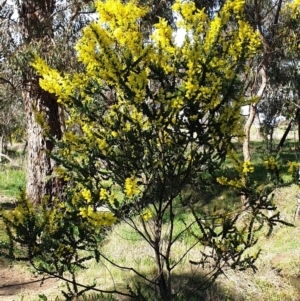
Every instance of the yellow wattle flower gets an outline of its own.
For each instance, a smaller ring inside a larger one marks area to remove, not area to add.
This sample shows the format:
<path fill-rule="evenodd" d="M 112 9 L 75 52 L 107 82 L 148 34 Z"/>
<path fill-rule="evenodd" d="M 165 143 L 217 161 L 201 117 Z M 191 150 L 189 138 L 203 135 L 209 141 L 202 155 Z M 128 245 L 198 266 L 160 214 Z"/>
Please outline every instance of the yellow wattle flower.
<path fill-rule="evenodd" d="M 132 176 L 133 177 L 127 178 L 126 177 L 125 184 L 125 195 L 130 198 L 131 198 L 139 193 L 141 191 L 138 188 L 137 183 L 137 179 Z"/>

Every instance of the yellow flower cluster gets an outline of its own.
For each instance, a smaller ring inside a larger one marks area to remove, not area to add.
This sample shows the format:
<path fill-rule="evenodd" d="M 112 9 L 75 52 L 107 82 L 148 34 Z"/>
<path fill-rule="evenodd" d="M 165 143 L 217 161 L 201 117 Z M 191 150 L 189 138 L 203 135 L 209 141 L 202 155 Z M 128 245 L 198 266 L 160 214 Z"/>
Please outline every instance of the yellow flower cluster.
<path fill-rule="evenodd" d="M 75 92 L 81 95 L 86 97 L 85 101 L 89 100 L 89 96 L 84 93 L 85 88 L 89 80 L 89 76 L 86 76 L 86 74 L 79 73 L 75 74 L 71 77 L 67 74 L 64 78 L 56 69 L 50 68 L 44 60 L 36 56 L 34 61 L 31 64 L 35 69 L 37 73 L 42 75 L 39 81 L 40 86 L 45 90 L 58 96 L 58 103 L 69 103 L 71 99 Z"/>
<path fill-rule="evenodd" d="M 137 184 L 137 179 L 133 176 L 129 178 L 126 178 L 125 183 L 125 187 L 124 192 L 125 190 L 125 195 L 130 198 L 134 197 L 135 196 L 140 193 L 140 191 Z"/>
<path fill-rule="evenodd" d="M 207 54 L 209 54 L 211 50 L 212 49 L 210 48 L 215 46 L 215 41 L 216 43 L 220 34 L 220 31 L 222 27 L 222 19 L 218 16 L 217 16 L 211 21 L 210 26 L 210 30 L 209 30 L 205 40 L 204 49 Z"/>
<path fill-rule="evenodd" d="M 294 173 L 299 171 L 299 163 L 294 161 L 290 162 L 290 160 L 287 164 L 288 168 L 289 166 L 288 171 L 290 173 Z"/>
<path fill-rule="evenodd" d="M 83 197 L 87 202 L 88 203 L 90 203 L 92 200 L 91 191 L 85 188 L 81 191 L 81 193 Z"/>
<path fill-rule="evenodd" d="M 44 60 L 36 56 L 34 61 L 31 65 L 35 68 L 37 72 L 43 75 L 43 77 L 40 81 L 40 84 L 43 89 L 49 92 L 57 95 L 66 94 L 64 90 L 64 88 L 62 84 L 63 80 L 58 71 L 49 67 Z M 71 91 L 66 92 L 70 92 L 68 96 L 72 95 Z"/>
<path fill-rule="evenodd" d="M 244 185 L 242 179 L 238 179 L 228 180 L 229 179 L 223 176 L 221 177 L 217 177 L 216 179 L 218 183 L 224 186 L 228 186 L 236 188 L 242 188 Z"/>
<path fill-rule="evenodd" d="M 153 216 L 152 213 L 149 208 L 145 208 L 147 209 L 144 209 L 141 215 L 142 219 L 146 221 L 146 222 L 150 220 Z"/>
<path fill-rule="evenodd" d="M 275 159 L 272 155 L 268 160 L 264 161 L 264 163 L 267 169 L 272 171 L 280 169 L 279 168 L 279 166 L 278 161 L 277 163 Z"/>
<path fill-rule="evenodd" d="M 176 0 L 173 6 L 173 10 L 181 15 L 182 17 L 177 23 L 178 28 L 182 28 L 186 30 L 189 34 L 191 30 L 195 30 L 195 36 L 201 35 L 203 34 L 207 19 L 208 21 L 209 17 L 205 14 L 204 9 L 200 10 L 197 10 L 193 1 L 187 2 L 189 1 L 186 1 Z"/>
<path fill-rule="evenodd" d="M 33 203 L 25 199 L 20 202 L 13 211 L 6 211 L 2 210 L 1 213 L 5 218 L 9 220 L 14 224 L 21 227 L 25 226 L 26 228 L 26 219 L 30 218 L 35 215 L 35 211 L 34 208 Z"/>
<path fill-rule="evenodd" d="M 173 30 L 163 18 L 155 26 L 156 28 L 151 37 L 153 43 L 143 45 L 143 38 L 139 25 L 139 19 L 147 14 L 147 9 L 139 7 L 136 1 L 132 0 L 124 4 L 120 1 L 106 0 L 108 1 L 98 1 L 96 5 L 100 20 L 91 23 L 83 30 L 83 34 L 76 46 L 79 61 L 83 62 L 86 67 L 86 72 L 63 77 L 57 71 L 52 69 L 41 59 L 36 58 L 33 64 L 38 73 L 42 75 L 41 86 L 46 90 L 57 95 L 61 101 L 66 102 L 74 93 L 78 93 L 86 103 L 92 101 L 85 88 L 91 80 L 103 84 L 114 85 L 118 92 L 119 100 L 127 101 L 119 88 L 120 81 L 124 82 L 134 95 L 133 99 L 137 103 L 142 103 L 145 98 L 146 87 L 149 82 L 149 64 L 154 64 L 163 69 L 166 75 L 175 71 L 178 65 L 186 66 L 186 75 L 182 78 L 185 90 L 185 98 L 199 100 L 208 99 L 207 109 L 216 107 L 220 102 L 221 79 L 220 74 L 224 76 L 223 80 L 232 79 L 235 75 L 233 66 L 243 53 L 246 57 L 252 54 L 259 44 L 258 34 L 254 33 L 249 24 L 243 20 L 243 13 L 244 1 L 234 0 L 228 0 L 219 14 L 211 20 L 203 10 L 196 10 L 194 2 L 177 0 L 172 8 L 183 16 L 177 25 L 191 31 L 187 33 L 184 45 L 181 47 L 174 45 Z M 229 33 L 230 39 L 224 39 L 221 33 L 233 12 L 237 16 L 239 26 Z M 208 66 L 215 69 L 215 73 L 206 72 L 207 84 L 199 86 L 198 79 L 204 71 L 202 66 Z M 182 97 L 171 100 L 172 108 L 180 110 L 183 104 Z M 217 51 L 216 43 L 230 52 L 222 56 L 213 54 Z M 135 66 L 132 70 L 124 71 L 128 68 L 130 59 Z M 130 111 L 141 120 L 138 112 L 131 108 Z M 104 149 L 104 139 L 100 139 L 101 148 Z M 247 51 L 243 50 L 244 45 L 248 46 Z M 125 127 L 130 130 L 130 123 Z M 89 134 L 89 129 L 85 130 Z"/>
<path fill-rule="evenodd" d="M 108 193 L 106 189 L 102 188 L 100 190 L 100 195 L 99 193 L 100 199 L 101 200 L 106 200 L 108 196 Z"/>
<path fill-rule="evenodd" d="M 239 108 L 244 99 L 237 97 L 228 104 L 223 105 L 224 85 L 232 81 L 236 75 L 237 62 L 242 56 L 246 58 L 253 54 L 259 43 L 258 36 L 244 19 L 244 1 L 236 0 L 228 0 L 220 12 L 211 18 L 202 10 L 197 10 L 193 1 L 177 0 L 172 9 L 182 15 L 177 25 L 187 31 L 183 45 L 179 46 L 174 43 L 174 31 L 163 18 L 159 20 L 152 35 L 146 42 L 140 28 L 140 20 L 148 11 L 137 4 L 141 1 L 106 0 L 97 2 L 96 7 L 100 18 L 86 26 L 76 46 L 78 60 L 84 64 L 84 71 L 71 75 L 67 74 L 63 75 L 48 66 L 44 61 L 37 57 L 32 65 L 41 76 L 40 84 L 42 88 L 57 95 L 60 101 L 67 105 L 69 117 L 68 124 L 69 130 L 64 133 L 63 142 L 68 144 L 68 148 L 60 150 L 60 154 L 76 164 L 82 164 L 89 149 L 95 149 L 105 157 L 118 156 L 121 143 L 127 154 L 132 154 L 131 161 L 134 157 L 134 145 L 149 138 L 148 142 L 159 154 L 172 149 L 178 141 L 173 137 L 174 129 L 181 132 L 180 140 L 184 141 L 184 133 L 189 131 L 187 124 L 196 123 L 200 115 L 210 114 L 211 110 L 222 104 L 222 110 L 215 117 L 223 132 L 238 132 L 238 122 L 227 122 L 239 119 Z M 77 185 L 78 192 L 72 199 L 73 206 L 80 209 L 80 216 L 96 223 L 111 224 L 114 217 L 93 211 L 92 195 L 99 190 L 99 200 L 113 205 L 117 197 L 113 191 L 103 188 L 93 191 Z M 108 87 L 113 90 L 114 101 L 102 106 L 103 113 L 97 122 L 84 119 L 71 102 L 73 98 L 92 109 L 100 104 L 99 99 L 105 99 L 104 91 Z M 143 193 L 143 187 L 138 185 L 138 179 L 141 175 L 128 177 L 121 185 L 122 197 L 133 198 Z M 185 107 L 189 107 L 192 102 L 195 110 L 189 114 L 187 123 L 181 123 L 179 114 Z M 219 183 L 239 188 L 244 184 L 239 180 L 230 180 L 221 177 L 217 179 Z M 181 154 L 187 164 L 191 166 L 196 160 L 196 152 Z M 155 168 L 162 168 L 164 163 L 158 155 L 149 159 Z M 245 162 L 241 168 L 241 173 L 245 174 L 253 172 L 253 167 L 250 162 Z M 156 80 L 158 73 L 167 81 L 174 81 L 172 88 L 165 89 L 160 79 Z M 228 28 L 227 24 L 233 13 L 238 21 L 234 26 Z M 151 211 L 146 209 L 141 216 L 146 220 L 151 219 Z M 81 132 L 71 131 L 75 128 L 80 127 Z M 149 152 L 142 154 L 149 158 Z M 155 129 L 154 133 L 148 130 Z"/>
<path fill-rule="evenodd" d="M 250 161 L 251 160 L 246 160 L 248 161 L 243 162 L 242 171 L 243 174 L 252 173 L 254 172 L 254 167 Z"/>
<path fill-rule="evenodd" d="M 104 202 L 108 202 L 111 206 L 113 206 L 115 205 L 115 201 L 119 198 L 113 190 L 109 190 L 102 188 L 101 187 L 99 195 L 99 199 Z"/>
<path fill-rule="evenodd" d="M 79 215 L 85 218 L 95 226 L 99 227 L 106 226 L 111 226 L 116 223 L 117 219 L 111 212 L 98 212 L 93 210 L 92 206 L 88 205 L 90 206 L 79 208 L 80 212 L 79 211 Z"/>
<path fill-rule="evenodd" d="M 296 0 L 286 3 L 285 8 L 284 6 L 284 11 L 289 13 L 292 18 L 296 19 L 300 17 L 300 0 Z"/>
<path fill-rule="evenodd" d="M 255 172 L 254 171 L 254 167 L 250 160 L 246 160 L 248 161 L 238 163 L 235 167 L 238 172 L 239 172 L 240 178 L 236 179 L 229 180 L 228 178 L 223 176 L 219 177 L 216 179 L 218 183 L 224 186 L 230 186 L 236 188 L 241 188 L 245 186 L 245 181 L 244 179 L 247 174 Z M 236 162 L 237 160 L 236 154 L 232 153 L 229 154 Z"/>
<path fill-rule="evenodd" d="M 97 1 L 96 8 L 99 14 L 99 22 L 108 24 L 112 30 L 118 29 L 119 27 L 126 29 L 131 28 L 132 24 L 136 24 L 136 20 L 142 17 L 147 13 L 148 9 L 138 6 L 138 1 L 133 0 L 129 1 L 124 5 L 121 0 L 108 0 L 104 1 Z M 124 31 L 123 34 L 124 36 Z"/>
<path fill-rule="evenodd" d="M 127 86 L 132 90 L 135 95 L 134 98 L 135 98 L 135 102 L 140 103 L 142 103 L 145 99 L 145 94 L 146 90 L 145 88 L 148 83 L 149 68 L 143 68 L 145 69 L 141 70 L 138 74 L 134 72 L 130 72 L 129 76 L 127 78 Z"/>
<path fill-rule="evenodd" d="M 167 21 L 163 19 L 160 19 L 159 23 L 155 25 L 156 30 L 154 32 L 151 37 L 161 48 L 165 49 L 168 53 L 173 54 L 175 53 L 174 41 L 172 28 L 169 26 Z"/>

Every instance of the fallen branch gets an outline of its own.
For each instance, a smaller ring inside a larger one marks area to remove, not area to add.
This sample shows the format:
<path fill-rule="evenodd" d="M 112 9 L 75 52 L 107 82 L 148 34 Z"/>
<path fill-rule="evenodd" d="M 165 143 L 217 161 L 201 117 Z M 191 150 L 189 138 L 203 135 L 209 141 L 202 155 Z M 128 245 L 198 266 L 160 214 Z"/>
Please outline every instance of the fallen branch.
<path fill-rule="evenodd" d="M 4 157 L 5 158 L 11 162 L 14 160 L 12 159 L 8 156 L 4 154 L 0 153 L 0 157 Z"/>

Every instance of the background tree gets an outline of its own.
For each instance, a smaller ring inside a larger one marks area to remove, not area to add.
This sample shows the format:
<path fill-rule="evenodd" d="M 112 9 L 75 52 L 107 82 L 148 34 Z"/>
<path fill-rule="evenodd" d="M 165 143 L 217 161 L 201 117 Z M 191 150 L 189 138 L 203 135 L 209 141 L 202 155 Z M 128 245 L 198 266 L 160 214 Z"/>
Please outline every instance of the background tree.
<path fill-rule="evenodd" d="M 291 108 L 291 104 L 290 102 L 291 98 L 289 89 L 285 89 L 285 87 L 277 87 L 273 89 L 271 85 L 267 85 L 265 92 L 263 96 L 257 106 L 257 112 L 259 121 L 260 131 L 266 144 L 266 150 L 270 152 L 274 150 L 274 132 L 275 130 L 284 119 L 288 118 Z M 280 137 L 275 137 L 277 139 Z"/>
<path fill-rule="evenodd" d="M 278 0 L 273 5 L 272 1 L 249 1 L 247 4 L 247 16 L 254 29 L 257 29 L 259 33 L 261 41 L 261 48 L 252 64 L 252 68 L 250 67 L 251 72 L 246 73 L 244 78 L 248 80 L 248 88 L 245 92 L 249 99 L 249 115 L 246 121 L 244 129 L 245 136 L 243 144 L 243 155 L 245 161 L 250 160 L 250 131 L 257 112 L 257 104 L 261 99 L 267 86 L 268 78 L 268 72 L 270 64 L 273 58 L 274 47 L 273 46 L 276 38 L 277 26 L 282 5 L 282 1 Z"/>
<path fill-rule="evenodd" d="M 172 9 L 172 5 L 177 1 L 173 0 L 168 1 L 160 0 L 149 0 L 145 1 L 138 1 L 139 5 L 147 5 L 149 8 L 149 10 L 143 19 L 142 24 L 144 26 L 143 31 L 149 32 L 149 31 L 153 30 L 153 25 L 159 22 L 159 18 L 164 18 L 168 23 L 168 24 L 174 28 L 176 27 L 176 13 L 175 15 Z M 207 13 L 208 17 L 212 18 L 216 12 L 218 12 L 224 3 L 224 0 L 194 0 L 195 7 L 200 10 L 203 9 Z"/>
<path fill-rule="evenodd" d="M 23 108 L 19 93 L 13 88 L 9 85 L 3 85 L 7 87 L 5 91 L 0 91 L 0 163 L 2 160 L 2 156 L 9 160 L 13 160 L 7 155 L 7 147 L 10 142 L 11 145 L 13 141 L 20 142 L 24 142 L 25 130 L 25 126 Z"/>
<path fill-rule="evenodd" d="M 274 121 L 279 114 L 284 114 L 288 117 L 295 118 L 297 111 L 293 104 L 297 98 L 298 92 L 298 82 L 297 67 L 298 55 L 291 50 L 296 48 L 294 48 L 291 41 L 291 37 L 295 36 L 294 26 L 298 27 L 292 15 L 286 12 L 287 5 L 281 0 L 277 1 L 246 1 L 246 10 L 247 20 L 252 24 L 253 28 L 259 30 L 261 41 L 261 48 L 256 57 L 251 63 L 251 71 L 244 75 L 248 81 L 246 94 L 249 99 L 249 116 L 246 121 L 245 128 L 244 150 L 243 151 L 245 160 L 250 159 L 250 131 L 255 117 L 259 111 L 265 115 L 266 128 L 269 128 L 271 141 Z M 269 144 L 272 145 L 272 140 Z"/>
<path fill-rule="evenodd" d="M 278 77 L 282 78 L 280 82 L 283 90 L 288 96 L 285 104 L 286 108 L 286 115 L 289 119 L 290 123 L 280 141 L 277 147 L 278 152 L 280 150 L 284 143 L 292 124 L 293 123 L 297 124 L 298 130 L 298 139 L 300 142 L 300 121 L 299 117 L 300 113 L 299 100 L 299 50 L 299 24 L 300 20 L 299 16 L 300 6 L 298 1 L 295 1 L 287 4 L 284 8 L 282 15 L 282 22 L 285 26 L 280 26 L 280 33 L 283 38 L 282 44 L 286 46 L 281 48 L 282 53 L 281 66 Z"/>
<path fill-rule="evenodd" d="M 63 112 L 57 102 L 56 97 L 42 90 L 38 83 L 38 77 L 30 66 L 33 53 L 38 53 L 48 61 L 52 63 L 60 70 L 68 70 L 76 68 L 73 64 L 74 51 L 73 47 L 79 30 L 87 21 L 90 15 L 94 11 L 92 7 L 92 1 L 76 1 L 60 2 L 49 0 L 42 1 L 34 0 L 27 1 L 4 1 L 1 10 L 1 23 L 2 41 L 1 48 L 2 62 L 6 62 L 2 66 L 1 83 L 5 85 L 9 84 L 17 91 L 22 91 L 21 95 L 24 104 L 27 128 L 28 153 L 26 191 L 32 202 L 39 203 L 46 194 L 49 198 L 60 195 L 60 183 L 51 177 L 55 163 L 49 156 L 53 148 L 52 142 L 44 136 L 37 120 L 42 120 L 47 124 L 48 130 L 54 136 L 61 137 L 64 125 Z M 13 82 L 9 76 L 14 73 Z"/>
<path fill-rule="evenodd" d="M 5 0 L 0 8 L 1 35 L 0 36 L 0 59 L 1 63 L 0 68 L 0 106 L 1 110 L 0 119 L 0 154 L 3 155 L 2 151 L 9 142 L 11 142 L 12 134 L 18 131 L 20 134 L 18 138 L 24 138 L 24 129 L 25 125 L 24 120 L 23 111 L 21 103 L 20 82 L 18 77 L 10 67 L 7 57 L 11 54 L 16 45 L 11 31 L 5 30 L 8 28 L 14 29 L 17 23 L 12 19 L 13 9 Z"/>

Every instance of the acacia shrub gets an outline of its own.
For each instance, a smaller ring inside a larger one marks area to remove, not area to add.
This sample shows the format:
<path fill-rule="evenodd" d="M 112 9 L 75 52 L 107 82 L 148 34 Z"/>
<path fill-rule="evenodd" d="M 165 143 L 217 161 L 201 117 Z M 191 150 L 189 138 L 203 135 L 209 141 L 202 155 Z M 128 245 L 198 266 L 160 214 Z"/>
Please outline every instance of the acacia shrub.
<path fill-rule="evenodd" d="M 206 289 L 227 266 L 240 269 L 253 268 L 258 254 L 245 253 L 256 243 L 255 233 L 266 223 L 271 227 L 278 221 L 277 216 L 266 216 L 265 209 L 275 209 L 267 196 L 274 186 L 257 185 L 251 176 L 253 169 L 251 162 L 235 163 L 240 178 L 232 179 L 215 175 L 228 154 L 234 157 L 232 138 L 241 136 L 240 108 L 244 104 L 243 83 L 238 76 L 247 66 L 247 60 L 251 58 L 259 46 L 259 38 L 244 18 L 244 1 L 228 0 L 214 17 L 210 18 L 203 10 L 197 10 L 191 1 L 176 1 L 173 7 L 174 12 L 181 15 L 176 27 L 185 29 L 187 33 L 182 46 L 175 45 L 173 30 L 163 18 L 155 25 L 150 39 L 145 39 L 140 27 L 141 20 L 147 13 L 147 8 L 137 5 L 135 1 L 124 2 L 108 0 L 96 3 L 99 19 L 86 26 L 76 46 L 79 61 L 85 70 L 77 73 L 61 74 L 37 56 L 32 64 L 41 76 L 40 85 L 47 91 L 55 94 L 68 113 L 67 128 L 61 140 L 49 137 L 57 145 L 52 155 L 60 165 L 56 170 L 56 176 L 67 183 L 61 197 L 50 204 L 45 200 L 43 207 L 34 208 L 23 200 L 10 217 L 6 217 L 11 239 L 28 246 L 28 257 L 37 270 L 64 278 L 65 272 L 71 272 L 72 279 L 68 294 L 78 296 L 88 289 L 96 289 L 95 285 L 86 286 L 76 283 L 76 269 L 89 259 L 104 260 L 122 269 L 130 270 L 156 290 L 162 300 L 172 300 L 175 294 L 172 284 L 173 275 L 181 262 L 193 248 L 199 251 L 199 258 L 189 263 L 203 267 L 203 280 L 195 285 L 191 290 Z M 130 267 L 124 267 L 102 253 L 98 243 L 112 224 L 117 222 L 126 222 L 153 250 L 156 277 L 152 277 Z M 193 191 L 199 191 L 217 181 L 245 195 L 247 202 L 236 210 L 206 213 L 198 207 L 201 196 Z M 183 254 L 173 254 L 174 244 L 186 235 L 190 236 L 189 244 Z M 185 210 L 191 212 L 194 220 L 185 220 L 179 213 Z M 246 214 L 246 223 L 241 223 L 242 212 Z M 90 251 L 88 255 L 82 256 L 81 250 Z M 131 288 L 128 294 L 132 296 L 136 293 Z M 175 225 L 179 223 L 183 226 L 180 230 Z M 206 262 L 211 269 L 205 271 Z M 114 292 L 126 294 L 116 288 Z M 45 136 L 48 129 L 44 127 Z"/>

